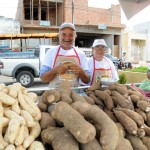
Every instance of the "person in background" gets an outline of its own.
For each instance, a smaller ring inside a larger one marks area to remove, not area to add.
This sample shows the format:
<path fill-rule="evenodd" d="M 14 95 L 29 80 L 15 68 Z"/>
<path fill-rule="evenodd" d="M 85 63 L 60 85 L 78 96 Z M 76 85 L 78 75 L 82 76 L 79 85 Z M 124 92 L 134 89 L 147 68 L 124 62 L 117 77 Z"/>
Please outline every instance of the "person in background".
<path fill-rule="evenodd" d="M 49 82 L 50 84 L 48 85 L 52 88 L 57 88 L 60 84 L 62 80 L 67 80 L 70 82 L 70 86 L 78 86 L 79 84 L 79 79 L 84 83 L 88 83 L 90 78 L 88 73 L 89 73 L 86 56 L 85 57 L 85 53 L 77 48 L 74 47 L 75 40 L 77 36 L 75 26 L 71 23 L 64 23 L 60 26 L 59 31 L 59 45 L 47 51 L 45 58 L 40 71 L 40 77 L 42 81 L 42 82 L 47 83 Z"/>
<path fill-rule="evenodd" d="M 98 39 L 94 40 L 92 47 L 93 56 L 89 59 L 88 64 L 90 72 L 90 83 L 88 84 L 92 85 L 95 82 L 101 79 L 102 78 L 106 77 L 107 78 L 112 78 L 117 81 L 119 80 L 118 74 L 112 61 L 104 56 L 107 48 L 107 46 L 104 39 Z"/>
<path fill-rule="evenodd" d="M 131 64 L 127 59 L 126 52 L 123 52 L 123 54 L 121 58 L 122 62 L 121 60 L 122 66 L 125 70 L 125 68 L 130 68 L 131 70 L 132 66 Z"/>
<path fill-rule="evenodd" d="M 145 91 L 150 91 L 150 65 L 147 72 L 147 79 L 143 80 L 140 85 L 139 88 Z"/>

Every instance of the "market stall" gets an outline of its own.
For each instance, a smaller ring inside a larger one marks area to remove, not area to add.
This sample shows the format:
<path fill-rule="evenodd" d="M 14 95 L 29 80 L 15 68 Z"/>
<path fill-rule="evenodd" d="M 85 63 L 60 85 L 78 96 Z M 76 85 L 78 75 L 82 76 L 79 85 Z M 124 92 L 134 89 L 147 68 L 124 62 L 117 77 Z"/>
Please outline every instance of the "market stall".
<path fill-rule="evenodd" d="M 70 89 L 69 83 L 65 81 L 56 89 L 50 89 L 44 90 L 42 94 L 38 97 L 34 92 L 30 92 L 19 83 L 15 83 L 11 85 L 7 86 L 4 84 L 0 84 L 0 112 L 1 132 L 0 149 L 11 147 L 12 149 L 31 150 L 44 150 L 45 148 L 48 150 L 112 150 L 126 150 L 139 149 L 146 150 L 150 149 L 150 116 L 149 118 L 150 107 L 149 98 L 144 95 L 131 86 L 115 83 L 104 85 L 100 82 L 98 82 L 89 87 L 83 88 L 81 94 L 80 93 L 78 88 L 74 89 Z"/>

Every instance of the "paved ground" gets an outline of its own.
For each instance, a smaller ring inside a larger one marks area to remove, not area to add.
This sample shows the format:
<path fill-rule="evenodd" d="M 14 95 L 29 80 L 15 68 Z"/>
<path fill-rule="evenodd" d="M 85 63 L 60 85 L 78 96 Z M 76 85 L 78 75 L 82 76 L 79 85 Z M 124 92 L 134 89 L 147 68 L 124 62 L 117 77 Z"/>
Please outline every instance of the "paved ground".
<path fill-rule="evenodd" d="M 9 85 L 17 81 L 15 80 L 17 79 L 14 79 L 11 77 L 4 76 L 0 75 L 0 83 L 6 83 L 4 84 Z M 46 87 L 49 85 L 47 84 L 43 84 L 40 79 L 41 78 L 35 78 L 35 81 L 32 87 L 31 85 L 31 88 L 37 88 Z"/>
<path fill-rule="evenodd" d="M 11 78 L 13 77 L 9 77 L 1 75 L 0 76 L 0 83 L 5 83 L 16 82 L 16 79 Z M 40 78 L 35 78 L 35 82 L 40 82 Z"/>

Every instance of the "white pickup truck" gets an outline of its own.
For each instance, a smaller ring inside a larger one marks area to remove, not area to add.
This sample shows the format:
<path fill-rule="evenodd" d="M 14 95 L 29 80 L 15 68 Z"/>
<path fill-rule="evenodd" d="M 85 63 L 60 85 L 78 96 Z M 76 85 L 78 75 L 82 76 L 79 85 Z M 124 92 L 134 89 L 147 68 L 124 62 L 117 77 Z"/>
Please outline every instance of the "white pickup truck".
<path fill-rule="evenodd" d="M 2 75 L 10 77 L 16 78 L 16 81 L 21 83 L 22 85 L 26 87 L 30 87 L 33 83 L 34 82 L 34 78 L 39 77 L 39 72 L 46 53 L 48 49 L 52 48 L 54 46 L 46 45 L 40 45 L 38 49 L 37 49 L 33 52 L 13 52 L 4 54 L 0 54 L 0 75 Z"/>

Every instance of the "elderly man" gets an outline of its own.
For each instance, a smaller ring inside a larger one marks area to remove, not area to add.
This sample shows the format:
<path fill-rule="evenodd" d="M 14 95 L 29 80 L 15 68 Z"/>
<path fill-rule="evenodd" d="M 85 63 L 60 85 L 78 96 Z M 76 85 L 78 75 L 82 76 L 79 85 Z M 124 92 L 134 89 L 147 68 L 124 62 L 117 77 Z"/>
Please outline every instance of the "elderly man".
<path fill-rule="evenodd" d="M 79 84 L 79 78 L 83 83 L 87 84 L 88 83 L 90 78 L 88 74 L 88 72 L 89 72 L 86 58 L 85 53 L 77 48 L 74 47 L 75 40 L 77 36 L 76 34 L 76 30 L 74 25 L 70 23 L 64 23 L 60 26 L 59 31 L 59 45 L 47 51 L 42 67 L 40 71 L 40 77 L 43 83 L 44 82 L 50 82 L 49 86 L 54 88 L 59 86 L 62 80 L 67 80 L 69 81 L 71 86 L 78 86 Z"/>

